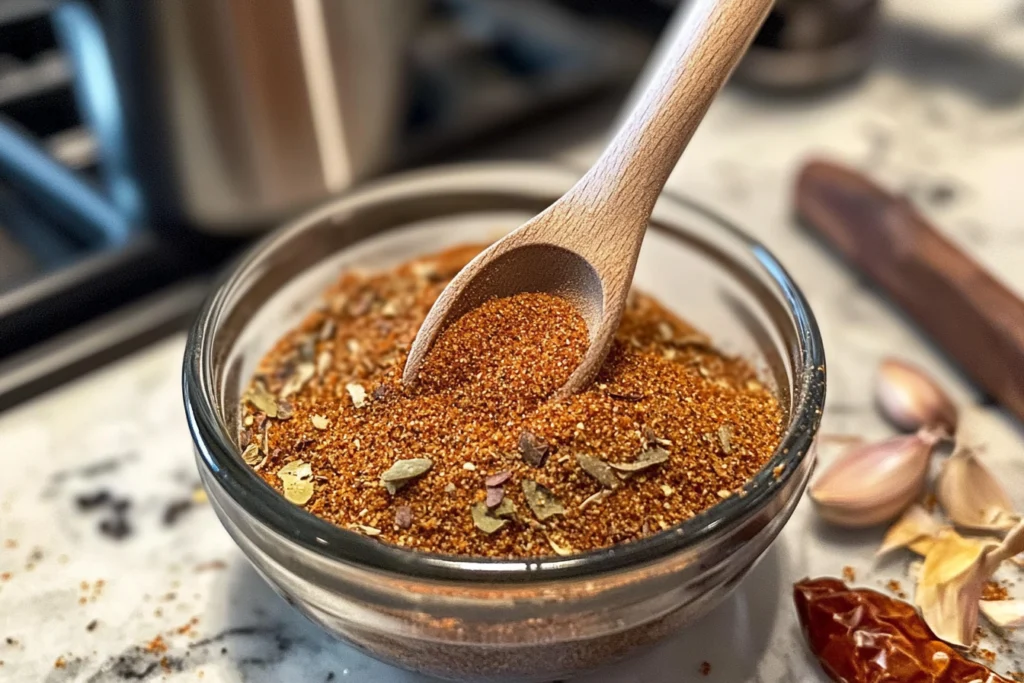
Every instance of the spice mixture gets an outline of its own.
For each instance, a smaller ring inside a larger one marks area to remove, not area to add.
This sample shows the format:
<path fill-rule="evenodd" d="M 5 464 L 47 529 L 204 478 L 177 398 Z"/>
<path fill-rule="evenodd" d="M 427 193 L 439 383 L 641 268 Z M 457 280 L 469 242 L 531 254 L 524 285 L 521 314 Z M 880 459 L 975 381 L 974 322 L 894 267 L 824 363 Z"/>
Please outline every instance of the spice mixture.
<path fill-rule="evenodd" d="M 324 304 L 278 342 L 261 363 L 243 402 L 240 443 L 245 461 L 292 502 L 333 523 L 395 545 L 442 554 L 500 557 L 563 555 L 636 540 L 668 528 L 733 495 L 768 461 L 780 438 L 784 415 L 775 397 L 744 361 L 719 354 L 706 338 L 643 293 L 632 296 L 613 347 L 595 383 L 581 393 L 558 400 L 551 397 L 581 361 L 587 347 L 586 324 L 568 301 L 547 294 L 529 293 L 489 301 L 456 321 L 439 337 L 413 387 L 402 387 L 400 379 L 407 351 L 425 315 L 448 281 L 481 247 L 464 246 L 412 261 L 390 271 L 372 274 L 348 272 L 326 293 Z"/>

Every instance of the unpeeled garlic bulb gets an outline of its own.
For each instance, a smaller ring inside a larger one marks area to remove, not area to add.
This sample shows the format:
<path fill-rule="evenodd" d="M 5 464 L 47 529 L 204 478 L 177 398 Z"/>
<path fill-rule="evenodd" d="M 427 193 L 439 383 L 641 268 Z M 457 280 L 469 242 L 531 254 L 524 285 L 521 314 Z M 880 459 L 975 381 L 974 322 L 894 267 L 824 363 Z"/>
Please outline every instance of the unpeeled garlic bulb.
<path fill-rule="evenodd" d="M 964 415 L 963 434 L 958 434 L 956 447 L 953 453 L 943 464 L 936 483 L 936 497 L 950 520 L 959 527 L 983 531 L 1004 531 L 1012 527 L 1021 519 L 1021 515 L 1014 511 L 1013 503 L 996 478 L 979 459 L 975 442 L 977 438 L 970 422 L 976 414 L 969 412 Z"/>
<path fill-rule="evenodd" d="M 919 367 L 897 359 L 887 358 L 879 366 L 875 387 L 876 401 L 884 416 L 900 429 L 912 431 L 927 427 L 935 428 L 940 427 L 948 434 L 954 433 L 957 425 L 957 408 L 944 390 Z"/>
<path fill-rule="evenodd" d="M 1008 532 L 1002 542 L 991 539 L 964 538 L 952 530 L 941 530 L 925 558 L 918 581 L 915 600 L 925 621 L 940 639 L 955 645 L 968 646 L 974 638 L 984 584 L 991 578 L 1001 563 L 1024 551 L 1024 522 Z"/>
<path fill-rule="evenodd" d="M 846 451 L 818 477 L 810 489 L 810 495 L 820 515 L 829 522 L 846 527 L 868 527 L 893 519 L 917 499 L 924 488 L 931 452 L 941 438 L 941 434 L 928 430 L 922 430 L 916 434 L 896 436 L 880 442 L 856 446 Z"/>

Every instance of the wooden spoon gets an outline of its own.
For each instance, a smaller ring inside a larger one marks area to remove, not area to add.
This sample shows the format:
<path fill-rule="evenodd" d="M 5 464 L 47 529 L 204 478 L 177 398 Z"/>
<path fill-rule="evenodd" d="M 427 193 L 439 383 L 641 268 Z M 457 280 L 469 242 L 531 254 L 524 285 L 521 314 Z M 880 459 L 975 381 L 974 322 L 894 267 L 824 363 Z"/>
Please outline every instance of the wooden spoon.
<path fill-rule="evenodd" d="M 563 196 L 543 212 L 485 250 L 456 275 L 431 308 L 413 343 L 402 375 L 405 385 L 413 382 L 436 338 L 450 323 L 487 300 L 523 292 L 546 292 L 567 298 L 578 308 L 588 327 L 590 345 L 582 361 L 559 392 L 562 396 L 579 390 L 593 379 L 607 355 L 622 315 L 646 227 L 656 201 L 671 172 L 718 90 L 725 82 L 771 7 L 771 0 L 692 0 L 678 33 L 638 103 L 593 167 Z"/>

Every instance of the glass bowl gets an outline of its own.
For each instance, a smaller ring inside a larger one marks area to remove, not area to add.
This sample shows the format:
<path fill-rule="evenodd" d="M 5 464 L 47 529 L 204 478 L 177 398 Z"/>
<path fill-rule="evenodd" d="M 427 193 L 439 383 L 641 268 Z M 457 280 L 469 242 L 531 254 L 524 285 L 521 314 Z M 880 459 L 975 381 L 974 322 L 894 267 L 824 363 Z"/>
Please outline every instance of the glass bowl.
<path fill-rule="evenodd" d="M 719 217 L 682 199 L 664 195 L 655 209 L 636 271 L 635 283 L 713 338 L 721 349 L 747 358 L 777 394 L 788 418 L 784 437 L 770 461 L 740 494 L 677 526 L 640 541 L 573 556 L 517 560 L 495 560 L 434 555 L 389 546 L 327 523 L 282 498 L 243 463 L 237 443 L 240 397 L 261 355 L 318 303 L 320 293 L 347 267 L 381 268 L 458 243 L 491 241 L 539 212 L 574 184 L 575 173 L 548 166 L 503 164 L 466 165 L 397 176 L 335 200 L 265 238 L 221 282 L 191 330 L 184 362 L 184 400 L 201 478 L 218 517 L 237 544 L 274 589 L 322 628 L 386 662 L 453 680 L 496 681 L 547 681 L 604 664 L 664 637 L 721 602 L 753 566 L 785 524 L 807 484 L 825 392 L 824 357 L 819 332 L 803 295 L 767 250 Z"/>

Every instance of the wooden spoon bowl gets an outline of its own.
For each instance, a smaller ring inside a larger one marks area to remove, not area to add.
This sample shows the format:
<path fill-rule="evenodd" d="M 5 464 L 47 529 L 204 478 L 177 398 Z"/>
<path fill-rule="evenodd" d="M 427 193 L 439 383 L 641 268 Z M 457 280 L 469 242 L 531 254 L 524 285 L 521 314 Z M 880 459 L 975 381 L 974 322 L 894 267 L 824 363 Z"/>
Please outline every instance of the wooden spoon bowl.
<path fill-rule="evenodd" d="M 685 10 L 688 14 L 639 102 L 593 167 L 569 191 L 547 209 L 481 253 L 454 278 L 432 307 L 413 342 L 404 370 L 403 383 L 411 384 L 437 337 L 451 322 L 488 299 L 528 292 L 546 292 L 567 298 L 577 307 L 589 328 L 589 350 L 559 393 L 563 395 L 580 390 L 594 378 L 603 363 L 620 322 L 648 220 L 667 179 L 713 99 L 737 63 L 771 7 L 771 0 L 694 0 Z"/>

